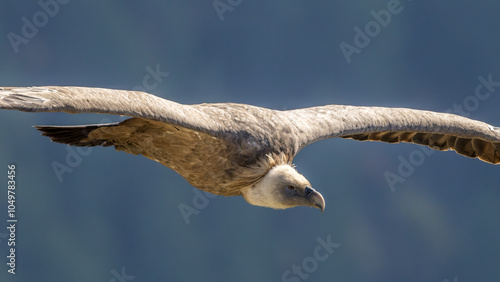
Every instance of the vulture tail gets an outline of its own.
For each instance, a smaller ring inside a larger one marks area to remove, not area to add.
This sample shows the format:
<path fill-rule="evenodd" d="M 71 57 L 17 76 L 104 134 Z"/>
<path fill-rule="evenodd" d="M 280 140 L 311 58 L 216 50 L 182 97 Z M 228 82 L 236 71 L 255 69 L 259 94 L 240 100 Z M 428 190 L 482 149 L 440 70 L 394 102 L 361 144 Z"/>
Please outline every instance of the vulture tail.
<path fill-rule="evenodd" d="M 84 147 L 101 146 L 110 146 L 114 144 L 105 139 L 88 138 L 88 135 L 93 131 L 99 128 L 104 127 L 109 127 L 118 126 L 120 123 L 111 123 L 109 124 L 83 125 L 77 126 L 34 126 L 37 130 L 41 131 L 43 136 L 47 136 L 54 142 Z"/>

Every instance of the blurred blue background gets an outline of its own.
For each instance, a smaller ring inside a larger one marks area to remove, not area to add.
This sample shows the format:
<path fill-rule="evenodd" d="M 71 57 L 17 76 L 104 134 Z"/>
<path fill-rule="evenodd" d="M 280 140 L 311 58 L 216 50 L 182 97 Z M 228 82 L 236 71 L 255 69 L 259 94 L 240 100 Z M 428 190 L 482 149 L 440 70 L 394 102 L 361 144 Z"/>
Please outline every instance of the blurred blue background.
<path fill-rule="evenodd" d="M 7 226 L 7 164 L 17 165 L 17 275 L 7 274 L 7 229 L 0 227 L 0 281 L 427 281 L 500 281 L 500 206 L 499 167 L 448 152 L 423 155 L 416 145 L 371 143 L 331 139 L 304 148 L 294 160 L 298 168 L 324 196 L 328 204 L 324 213 L 306 207 L 279 211 L 251 206 L 239 197 L 217 197 L 194 203 L 194 188 L 172 170 L 150 160 L 101 147 L 75 153 L 63 145 L 52 143 L 30 126 L 35 125 L 71 125 L 123 120 L 123 117 L 86 114 L 0 112 L 0 226 Z M 328 104 L 392 106 L 445 111 L 461 106 L 469 117 L 500 126 L 500 87 L 484 100 L 474 99 L 479 76 L 500 82 L 500 3 L 496 1 L 343 1 L 252 1 L 240 0 L 200 1 L 27 1 L 3 1 L 0 5 L 0 86 L 69 85 L 127 89 L 142 88 L 151 68 L 165 72 L 147 92 L 182 103 L 225 102 L 246 103 L 281 110 Z M 397 173 L 401 160 L 417 155 L 423 156 L 410 175 L 391 189 L 383 173 Z M 313 257 L 321 239 L 341 245 L 321 261 Z M 373 12 L 389 9 L 396 11 L 382 26 L 374 21 Z M 178 208 L 181 203 L 197 209 L 187 222 Z M 55 162 L 71 169 L 59 180 L 52 167 Z M 359 49 L 346 58 L 339 45 L 343 42 Z M 356 36 L 355 27 L 365 32 L 368 24 L 370 37 Z"/>

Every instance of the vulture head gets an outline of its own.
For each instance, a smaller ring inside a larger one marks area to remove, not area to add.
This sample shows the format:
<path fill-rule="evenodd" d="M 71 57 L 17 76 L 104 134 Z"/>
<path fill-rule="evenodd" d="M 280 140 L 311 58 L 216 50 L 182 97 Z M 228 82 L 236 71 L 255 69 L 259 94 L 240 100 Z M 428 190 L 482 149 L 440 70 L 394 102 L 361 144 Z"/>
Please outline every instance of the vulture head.
<path fill-rule="evenodd" d="M 253 185 L 242 190 L 244 198 L 252 205 L 267 207 L 278 209 L 284 209 L 299 206 L 307 206 L 317 208 L 323 212 L 325 205 L 324 197 L 318 192 L 312 188 L 309 182 L 304 176 L 300 174 L 289 164 L 281 164 L 273 167 L 257 182 Z"/>

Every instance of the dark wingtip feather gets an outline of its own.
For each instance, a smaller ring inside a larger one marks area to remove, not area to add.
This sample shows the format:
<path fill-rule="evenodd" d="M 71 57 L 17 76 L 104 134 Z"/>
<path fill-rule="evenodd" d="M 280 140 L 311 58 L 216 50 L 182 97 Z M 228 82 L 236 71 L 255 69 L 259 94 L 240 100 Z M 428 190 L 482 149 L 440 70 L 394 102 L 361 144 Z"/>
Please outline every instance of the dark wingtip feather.
<path fill-rule="evenodd" d="M 41 131 L 43 136 L 47 136 L 54 142 L 76 146 L 84 146 L 88 147 L 101 145 L 106 146 L 106 140 L 102 139 L 88 139 L 88 134 L 99 127 L 112 126 L 118 125 L 114 122 L 113 124 L 95 125 L 68 126 L 34 126 L 37 130 Z"/>

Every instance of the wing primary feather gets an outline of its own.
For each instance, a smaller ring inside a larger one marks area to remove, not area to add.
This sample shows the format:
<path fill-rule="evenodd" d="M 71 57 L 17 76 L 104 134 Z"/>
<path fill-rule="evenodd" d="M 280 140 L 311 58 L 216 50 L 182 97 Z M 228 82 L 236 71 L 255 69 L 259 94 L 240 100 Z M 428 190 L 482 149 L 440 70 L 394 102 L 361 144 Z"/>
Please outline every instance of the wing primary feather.
<path fill-rule="evenodd" d="M 37 130 L 41 131 L 43 136 L 47 136 L 54 142 L 76 146 L 88 147 L 95 146 L 109 146 L 112 144 L 107 144 L 107 140 L 103 139 L 89 139 L 88 136 L 91 132 L 99 128 L 106 127 L 111 127 L 119 125 L 119 123 L 111 123 L 109 124 L 83 125 L 79 126 L 34 126 Z"/>

